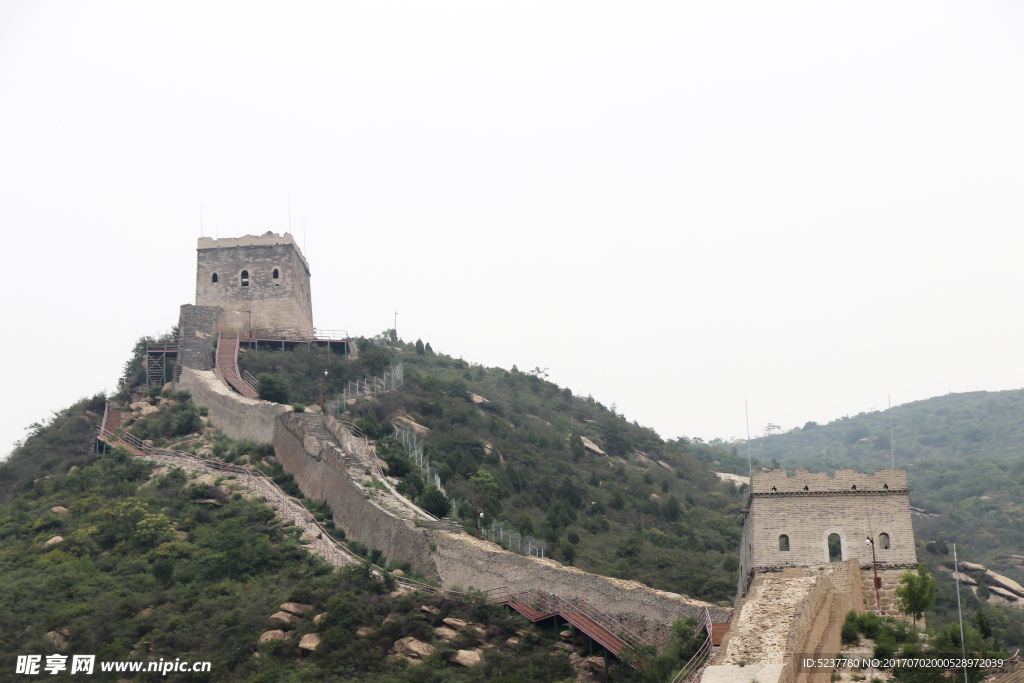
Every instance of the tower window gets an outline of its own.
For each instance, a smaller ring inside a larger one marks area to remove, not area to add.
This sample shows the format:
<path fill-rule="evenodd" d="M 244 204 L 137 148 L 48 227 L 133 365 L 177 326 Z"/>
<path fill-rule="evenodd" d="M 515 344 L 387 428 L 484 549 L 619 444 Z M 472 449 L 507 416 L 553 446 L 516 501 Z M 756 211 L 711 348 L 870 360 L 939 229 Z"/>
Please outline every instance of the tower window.
<path fill-rule="evenodd" d="M 241 286 L 245 287 L 249 287 L 249 275 L 247 270 L 243 270 L 241 273 Z"/>
<path fill-rule="evenodd" d="M 829 562 L 835 562 L 842 561 L 841 538 L 838 534 L 833 533 L 829 535 L 827 543 L 829 554 Z"/>
<path fill-rule="evenodd" d="M 855 484 L 854 484 L 851 489 L 852 490 L 857 490 L 857 488 Z"/>
<path fill-rule="evenodd" d="M 784 534 L 779 536 L 779 550 L 787 553 L 790 549 L 789 537 Z"/>
<path fill-rule="evenodd" d="M 890 539 L 888 533 L 881 533 L 879 536 L 879 548 L 885 550 L 890 549 Z"/>
<path fill-rule="evenodd" d="M 279 270 L 275 267 L 272 274 L 272 278 L 275 279 L 275 280 L 279 278 Z"/>
<path fill-rule="evenodd" d="M 217 273 L 213 273 L 212 276 L 212 283 L 217 283 L 218 281 L 218 277 Z"/>

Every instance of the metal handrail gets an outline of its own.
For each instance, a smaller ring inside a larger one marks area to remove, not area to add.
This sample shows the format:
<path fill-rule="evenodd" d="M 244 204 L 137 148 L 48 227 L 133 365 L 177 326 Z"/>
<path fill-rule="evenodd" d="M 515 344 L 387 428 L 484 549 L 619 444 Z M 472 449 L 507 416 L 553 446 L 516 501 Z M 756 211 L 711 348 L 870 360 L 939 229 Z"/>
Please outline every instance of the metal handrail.
<path fill-rule="evenodd" d="M 241 378 L 244 381 L 258 394 L 259 388 L 259 383 L 257 379 L 247 370 L 243 370 Z"/>
<path fill-rule="evenodd" d="M 557 595 L 545 596 L 530 590 L 514 590 L 506 586 L 491 590 L 495 595 L 494 599 L 499 602 L 507 601 L 518 602 L 545 614 L 580 614 L 597 624 L 630 646 L 635 647 L 650 644 L 647 640 L 619 622 L 584 598 L 567 599 Z"/>
<path fill-rule="evenodd" d="M 289 495 L 264 472 L 258 468 L 202 458 L 192 454 L 158 447 L 147 443 L 133 434 L 126 432 L 116 433 L 104 428 L 110 405 L 106 404 L 103 409 L 103 421 L 97 429 L 97 437 L 105 441 L 120 441 L 142 457 L 179 466 L 186 464 L 191 469 L 240 475 L 251 480 L 258 493 L 263 493 L 263 498 L 289 508 L 294 517 L 299 517 L 304 524 L 304 530 L 313 541 L 314 549 L 329 559 L 334 553 L 340 564 L 366 561 L 346 548 L 334 539 L 331 534 L 299 500 Z M 580 613 L 612 635 L 632 646 L 648 644 L 646 640 L 620 624 L 585 598 L 566 599 L 556 595 L 548 597 L 531 591 L 513 591 L 507 585 L 484 592 L 489 600 L 495 602 L 515 601 L 543 606 L 545 612 L 567 614 Z M 466 592 L 452 591 L 402 577 L 394 577 L 394 582 L 408 590 L 450 595 L 467 596 Z M 705 607 L 709 632 L 707 644 L 711 642 L 710 632 L 711 616 Z M 382 574 L 387 573 L 385 568 L 371 562 L 371 566 Z M 318 531 L 315 536 L 308 526 Z M 359 432 L 360 436 L 366 440 L 366 435 Z M 517 601 L 511 598 L 526 598 Z"/>
<path fill-rule="evenodd" d="M 708 608 L 704 607 L 695 630 L 695 634 L 705 629 L 707 636 L 705 641 L 694 655 L 673 679 L 670 683 L 682 683 L 691 679 L 696 680 L 697 675 L 701 673 L 710 661 L 710 654 L 713 647 L 713 626 Z"/>

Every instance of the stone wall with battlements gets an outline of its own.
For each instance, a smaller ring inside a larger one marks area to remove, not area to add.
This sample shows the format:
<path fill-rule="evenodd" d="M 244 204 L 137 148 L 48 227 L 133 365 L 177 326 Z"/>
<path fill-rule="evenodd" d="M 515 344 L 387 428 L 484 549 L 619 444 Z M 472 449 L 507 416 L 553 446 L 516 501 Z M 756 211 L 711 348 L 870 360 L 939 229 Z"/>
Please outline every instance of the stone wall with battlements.
<path fill-rule="evenodd" d="M 197 252 L 196 306 L 221 307 L 224 313 L 219 320 L 222 333 L 246 335 L 251 322 L 252 329 L 285 328 L 313 331 L 309 266 L 290 234 L 267 233 L 263 235 L 221 239 L 199 238 Z"/>
<path fill-rule="evenodd" d="M 884 469 L 868 475 L 849 469 L 838 469 L 833 477 L 800 469 L 790 478 L 784 469 L 755 474 L 744 507 L 738 597 L 742 597 L 755 574 L 790 567 L 811 567 L 830 563 L 828 540 L 833 533 L 840 538 L 841 561 L 856 559 L 863 568 L 872 566 L 872 547 L 864 542 L 869 537 L 875 540 L 876 559 L 880 568 L 899 570 L 917 567 L 906 475 L 904 471 Z M 781 542 L 784 535 L 789 545 Z M 889 548 L 884 548 L 886 535 Z"/>
<path fill-rule="evenodd" d="M 553 593 L 565 598 L 583 597 L 621 623 L 653 641 L 665 640 L 676 617 L 696 616 L 705 605 L 717 623 L 729 620 L 731 610 L 673 593 L 655 590 L 638 582 L 627 581 L 591 574 L 553 560 L 523 556 L 463 533 L 452 533 L 430 527 L 409 506 L 390 499 L 388 492 L 375 485 L 366 464 L 338 446 L 338 439 L 325 425 L 319 413 L 286 413 L 277 419 L 274 442 L 276 455 L 307 497 L 329 503 L 335 524 L 345 530 L 346 537 L 382 551 L 387 559 L 410 564 L 415 572 L 438 580 L 445 587 L 477 588 L 487 590 L 504 586 Z"/>

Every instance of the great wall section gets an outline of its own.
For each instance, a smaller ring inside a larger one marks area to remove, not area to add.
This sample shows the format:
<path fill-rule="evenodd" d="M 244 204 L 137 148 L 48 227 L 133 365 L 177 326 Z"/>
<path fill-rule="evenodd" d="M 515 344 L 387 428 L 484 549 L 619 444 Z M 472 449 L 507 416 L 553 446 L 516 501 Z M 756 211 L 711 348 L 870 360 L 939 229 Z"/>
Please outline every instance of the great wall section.
<path fill-rule="evenodd" d="M 189 391 L 195 404 L 207 406 L 210 424 L 230 438 L 272 444 L 277 458 L 308 499 L 325 502 L 346 538 L 381 551 L 386 560 L 404 563 L 445 590 L 474 587 L 535 621 L 561 616 L 617 656 L 628 646 L 665 644 L 676 619 L 694 617 L 710 637 L 690 663 L 674 678 L 674 683 L 799 683 L 825 681 L 830 672 L 807 673 L 795 667 L 797 653 L 839 653 L 841 621 L 850 610 L 897 616 L 894 589 L 902 573 L 917 567 L 905 471 L 879 469 L 873 476 L 839 468 L 834 476 L 781 470 L 754 473 L 743 502 L 739 576 L 735 608 L 729 609 L 637 583 L 591 574 L 550 559 L 521 555 L 467 534 L 454 520 L 437 519 L 400 495 L 382 474 L 372 445 L 349 424 L 314 409 L 304 412 L 258 399 L 252 381 L 238 373 L 237 356 L 241 339 L 287 346 L 302 343 L 350 344 L 347 335 L 318 335 L 313 330 L 277 327 L 282 319 L 294 325 L 312 324 L 308 266 L 289 236 L 267 235 L 254 238 L 200 241 L 196 305 L 181 306 L 174 388 Z M 335 566 L 361 560 L 332 539 L 308 511 L 257 470 L 147 446 L 119 430 L 116 411 L 110 410 L 101 427 L 100 439 L 126 448 L 135 455 L 167 465 L 236 478 L 241 488 L 261 497 L 303 529 L 306 546 Z M 438 590 L 432 586 L 402 579 L 403 590 Z M 262 285 L 256 267 L 266 271 Z M 240 313 L 250 315 L 244 327 Z"/>

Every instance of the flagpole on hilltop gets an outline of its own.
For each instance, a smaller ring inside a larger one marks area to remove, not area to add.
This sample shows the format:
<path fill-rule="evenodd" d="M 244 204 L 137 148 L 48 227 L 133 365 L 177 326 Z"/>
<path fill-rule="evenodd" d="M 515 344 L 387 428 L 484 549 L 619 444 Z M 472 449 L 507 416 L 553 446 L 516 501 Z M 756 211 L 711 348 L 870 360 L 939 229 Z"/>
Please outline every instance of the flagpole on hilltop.
<path fill-rule="evenodd" d="M 747 433 L 748 459 L 748 472 L 752 483 L 752 464 L 750 442 L 749 417 L 749 409 L 747 400 L 745 396 L 746 429 Z"/>
<path fill-rule="evenodd" d="M 889 410 L 890 432 L 890 440 L 892 459 L 892 468 L 895 469 L 894 443 L 893 438 L 892 416 L 891 413 L 891 391 L 889 394 Z"/>

